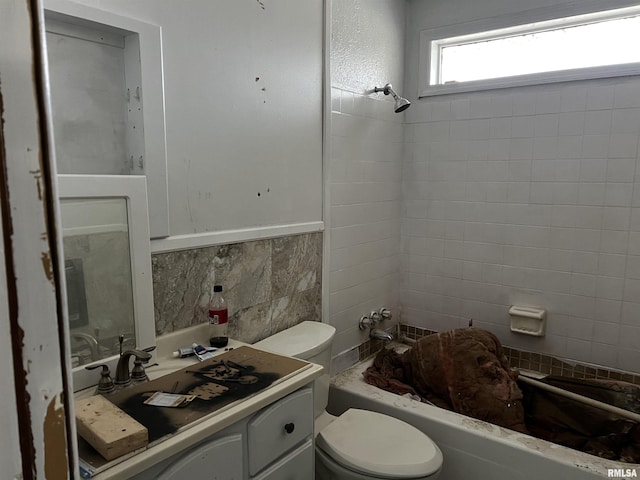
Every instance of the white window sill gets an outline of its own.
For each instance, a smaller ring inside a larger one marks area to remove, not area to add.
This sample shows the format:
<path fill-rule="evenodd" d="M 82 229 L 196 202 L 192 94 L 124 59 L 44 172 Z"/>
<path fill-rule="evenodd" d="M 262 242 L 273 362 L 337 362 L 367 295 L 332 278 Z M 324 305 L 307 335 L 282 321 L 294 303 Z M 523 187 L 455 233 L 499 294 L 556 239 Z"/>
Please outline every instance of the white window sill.
<path fill-rule="evenodd" d="M 425 88 L 419 93 L 419 98 L 442 95 L 508 88 L 564 82 L 635 75 L 640 75 L 640 62 L 628 64 L 549 72 L 517 76 L 439 85 L 432 85 Z"/>

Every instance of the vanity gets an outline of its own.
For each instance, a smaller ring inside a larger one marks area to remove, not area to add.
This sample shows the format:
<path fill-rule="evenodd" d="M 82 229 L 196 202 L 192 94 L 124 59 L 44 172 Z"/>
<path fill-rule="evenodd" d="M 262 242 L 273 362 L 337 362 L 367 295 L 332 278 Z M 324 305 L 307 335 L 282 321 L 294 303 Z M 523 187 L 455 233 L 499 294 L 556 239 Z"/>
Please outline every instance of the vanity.
<path fill-rule="evenodd" d="M 313 478 L 314 472 L 313 397 L 313 380 L 321 375 L 323 367 L 296 359 L 293 371 L 260 390 L 245 397 L 231 402 L 170 434 L 155 439 L 150 428 L 150 442 L 148 446 L 108 462 L 104 462 L 97 468 L 90 466 L 83 451 L 87 446 L 80 443 L 81 465 L 92 473 L 84 478 L 107 479 L 164 480 L 206 477 L 224 480 L 272 480 L 286 478 L 305 480 Z M 176 371 L 194 369 L 201 365 L 195 357 L 172 358 L 173 351 L 206 337 L 206 325 L 193 327 L 158 338 L 157 364 L 148 368 L 147 373 L 152 381 L 149 385 L 162 385 L 163 380 L 173 384 Z M 235 352 L 248 351 L 274 357 L 266 362 L 279 362 L 278 357 L 286 363 L 295 361 L 286 357 L 274 356 L 237 341 L 230 340 L 227 351 L 221 348 L 210 362 L 220 355 L 227 357 Z M 77 399 L 92 395 L 93 390 L 84 390 L 76 395 Z M 161 416 L 157 415 L 155 423 L 162 422 Z M 182 409 L 173 409 L 179 417 Z M 96 458 L 96 452 L 92 452 L 89 457 Z"/>

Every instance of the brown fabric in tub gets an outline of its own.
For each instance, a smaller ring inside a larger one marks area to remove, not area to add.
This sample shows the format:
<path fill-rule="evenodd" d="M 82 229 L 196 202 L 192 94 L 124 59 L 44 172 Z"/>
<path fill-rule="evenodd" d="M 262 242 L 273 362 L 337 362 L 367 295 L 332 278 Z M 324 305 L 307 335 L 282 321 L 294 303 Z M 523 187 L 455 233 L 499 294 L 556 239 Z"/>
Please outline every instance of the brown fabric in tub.
<path fill-rule="evenodd" d="M 374 364 L 365 371 L 364 375 L 367 382 L 389 391 L 400 394 L 411 393 L 444 408 L 521 432 L 526 432 L 522 402 L 522 394 L 516 383 L 517 373 L 510 371 L 499 340 L 489 331 L 473 328 L 463 328 L 431 335 L 418 340 L 412 348 L 401 354 L 385 349 L 381 350 L 374 360 Z"/>

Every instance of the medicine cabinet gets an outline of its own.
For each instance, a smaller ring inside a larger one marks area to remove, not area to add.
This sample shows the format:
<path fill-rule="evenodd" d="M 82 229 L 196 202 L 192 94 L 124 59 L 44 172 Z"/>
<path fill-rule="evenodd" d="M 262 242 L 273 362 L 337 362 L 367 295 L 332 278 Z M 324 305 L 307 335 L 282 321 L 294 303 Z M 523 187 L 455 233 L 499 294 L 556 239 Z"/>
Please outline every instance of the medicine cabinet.
<path fill-rule="evenodd" d="M 168 237 L 168 207 L 161 37 L 160 27 L 66 0 L 45 0 L 45 24 L 52 117 L 57 170 L 61 174 L 104 175 L 143 175 L 147 178 L 151 238 Z"/>
<path fill-rule="evenodd" d="M 144 348 L 155 346 L 155 329 L 153 303 L 151 262 L 147 207 L 146 180 L 144 176 L 78 175 L 58 175 L 61 225 L 64 251 L 67 303 L 70 322 L 70 347 L 75 391 L 95 385 L 99 378 L 99 370 L 87 371 L 85 366 L 107 363 L 114 375 L 119 352 L 119 336 L 124 335 L 123 349 Z"/>

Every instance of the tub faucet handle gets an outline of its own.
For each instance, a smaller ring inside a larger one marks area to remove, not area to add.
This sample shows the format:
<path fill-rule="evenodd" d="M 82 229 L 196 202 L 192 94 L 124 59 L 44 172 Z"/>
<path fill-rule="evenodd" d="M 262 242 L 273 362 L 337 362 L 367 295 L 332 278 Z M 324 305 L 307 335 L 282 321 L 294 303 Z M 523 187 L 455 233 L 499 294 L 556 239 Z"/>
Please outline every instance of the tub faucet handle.
<path fill-rule="evenodd" d="M 392 314 L 390 310 L 384 307 L 381 307 L 378 312 L 378 314 L 381 320 L 387 320 L 392 318 Z"/>
<path fill-rule="evenodd" d="M 372 322 L 372 327 L 376 323 L 382 320 L 384 318 L 382 318 L 380 313 L 376 311 L 371 311 L 369 318 L 370 318 Z"/>
<path fill-rule="evenodd" d="M 374 322 L 372 322 L 371 318 L 366 315 L 362 315 L 359 321 L 359 328 L 360 330 L 364 330 L 368 327 L 372 327 Z"/>

